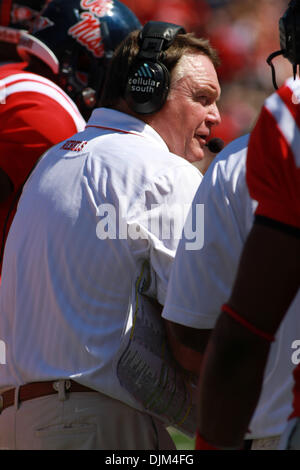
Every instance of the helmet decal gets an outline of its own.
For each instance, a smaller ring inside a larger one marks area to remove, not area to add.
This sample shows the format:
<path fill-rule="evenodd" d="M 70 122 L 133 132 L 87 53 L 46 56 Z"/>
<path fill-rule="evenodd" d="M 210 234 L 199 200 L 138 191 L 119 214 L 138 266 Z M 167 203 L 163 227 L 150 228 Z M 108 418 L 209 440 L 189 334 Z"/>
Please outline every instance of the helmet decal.
<path fill-rule="evenodd" d="M 81 7 L 90 11 L 99 17 L 105 16 L 106 15 L 110 13 L 113 7 L 113 1 L 111 0 L 81 0 Z"/>
<path fill-rule="evenodd" d="M 110 13 L 113 7 L 113 3 L 112 0 L 81 0 L 80 4 L 82 8 L 88 10 L 83 12 L 80 14 L 81 20 L 70 28 L 67 32 L 83 46 L 87 48 L 96 58 L 102 58 L 105 52 L 101 34 L 100 22 L 99 18 L 100 18 Z"/>
<path fill-rule="evenodd" d="M 104 56 L 104 47 L 102 41 L 101 33 L 99 25 L 99 20 L 90 12 L 84 12 L 80 14 L 81 21 L 77 23 L 68 30 L 69 34 L 82 45 L 88 49 L 96 58 L 100 58 Z"/>

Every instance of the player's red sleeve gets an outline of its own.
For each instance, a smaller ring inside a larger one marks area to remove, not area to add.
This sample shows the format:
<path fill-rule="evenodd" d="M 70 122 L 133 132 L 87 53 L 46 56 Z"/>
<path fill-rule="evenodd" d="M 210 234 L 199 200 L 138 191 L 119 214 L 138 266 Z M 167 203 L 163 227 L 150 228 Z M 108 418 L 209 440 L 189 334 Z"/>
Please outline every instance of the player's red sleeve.
<path fill-rule="evenodd" d="M 5 239 L 15 211 L 22 186 L 41 155 L 52 146 L 70 137 L 85 127 L 85 122 L 73 101 L 54 83 L 40 76 L 25 71 L 26 64 L 10 64 L 0 67 L 0 167 L 9 177 L 13 185 L 13 191 L 5 202 L 0 204 L 0 254 L 3 249 Z"/>
<path fill-rule="evenodd" d="M 35 93 L 27 92 L 22 94 L 22 100 L 20 100 L 20 93 L 16 93 L 10 97 L 7 103 L 0 108 L 0 166 L 9 176 L 15 188 L 22 184 L 33 167 L 38 158 L 48 149 L 53 145 L 73 135 L 77 130 L 74 121 L 61 105 L 45 95 Z"/>
<path fill-rule="evenodd" d="M 2 65 L 0 69 L 0 166 L 8 175 L 16 188 L 23 184 L 38 158 L 51 146 L 71 136 L 84 128 L 85 122 L 73 101 L 66 95 L 62 89 L 48 79 L 26 71 L 26 63 Z"/>
<path fill-rule="evenodd" d="M 300 134 L 299 126 L 300 122 L 300 105 L 292 102 L 292 93 L 288 87 L 283 87 L 280 92 L 273 95 L 266 101 L 249 141 L 247 159 L 247 183 L 251 197 L 258 202 L 256 214 L 270 218 L 285 224 L 300 228 L 300 148 L 297 144 Z"/>

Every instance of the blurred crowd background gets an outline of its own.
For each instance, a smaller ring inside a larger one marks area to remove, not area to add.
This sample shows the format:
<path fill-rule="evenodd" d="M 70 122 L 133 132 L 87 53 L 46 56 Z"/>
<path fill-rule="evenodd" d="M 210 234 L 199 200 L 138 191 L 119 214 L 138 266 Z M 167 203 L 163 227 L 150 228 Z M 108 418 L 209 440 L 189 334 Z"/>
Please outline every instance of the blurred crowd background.
<path fill-rule="evenodd" d="M 257 1 L 249 0 L 121 0 L 133 10 L 143 24 L 150 20 L 166 21 L 176 23 L 184 26 L 188 32 L 195 32 L 197 36 L 209 38 L 211 42 L 218 50 L 222 63 L 218 71 L 219 78 L 222 88 L 222 93 L 219 107 L 222 118 L 222 124 L 214 132 L 227 143 L 233 139 L 251 130 L 264 99 L 274 91 L 271 76 L 271 70 L 266 61 L 269 54 L 280 49 L 278 22 L 288 5 L 289 0 L 261 0 Z M 292 75 L 292 65 L 281 56 L 274 60 L 278 85 L 282 84 L 285 79 Z"/>

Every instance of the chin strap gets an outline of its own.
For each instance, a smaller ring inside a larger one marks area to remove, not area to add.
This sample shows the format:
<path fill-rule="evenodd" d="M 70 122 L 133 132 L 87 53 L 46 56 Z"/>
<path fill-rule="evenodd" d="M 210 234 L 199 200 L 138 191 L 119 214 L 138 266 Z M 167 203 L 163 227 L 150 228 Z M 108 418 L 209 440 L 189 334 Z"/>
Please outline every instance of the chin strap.
<path fill-rule="evenodd" d="M 276 73 L 275 68 L 272 62 L 272 60 L 276 57 L 280 55 L 285 55 L 283 54 L 287 51 L 284 49 L 271 53 L 266 60 L 269 66 L 271 67 L 272 71 L 272 80 L 274 88 L 277 90 L 278 88 L 276 80 Z M 295 69 L 294 71 L 294 79 L 295 77 Z M 296 67 L 298 66 L 294 66 L 292 67 Z"/>

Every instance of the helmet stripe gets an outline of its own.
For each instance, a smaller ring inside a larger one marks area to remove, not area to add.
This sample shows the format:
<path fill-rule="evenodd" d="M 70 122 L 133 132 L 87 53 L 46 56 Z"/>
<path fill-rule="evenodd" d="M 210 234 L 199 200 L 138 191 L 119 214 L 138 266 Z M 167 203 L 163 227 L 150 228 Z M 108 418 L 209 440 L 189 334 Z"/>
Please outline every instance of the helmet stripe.
<path fill-rule="evenodd" d="M 300 130 L 294 117 L 291 112 L 286 105 L 279 95 L 275 93 L 266 100 L 264 105 L 267 110 L 271 113 L 287 143 L 290 147 L 294 155 L 296 161 L 296 165 L 300 168 Z"/>

